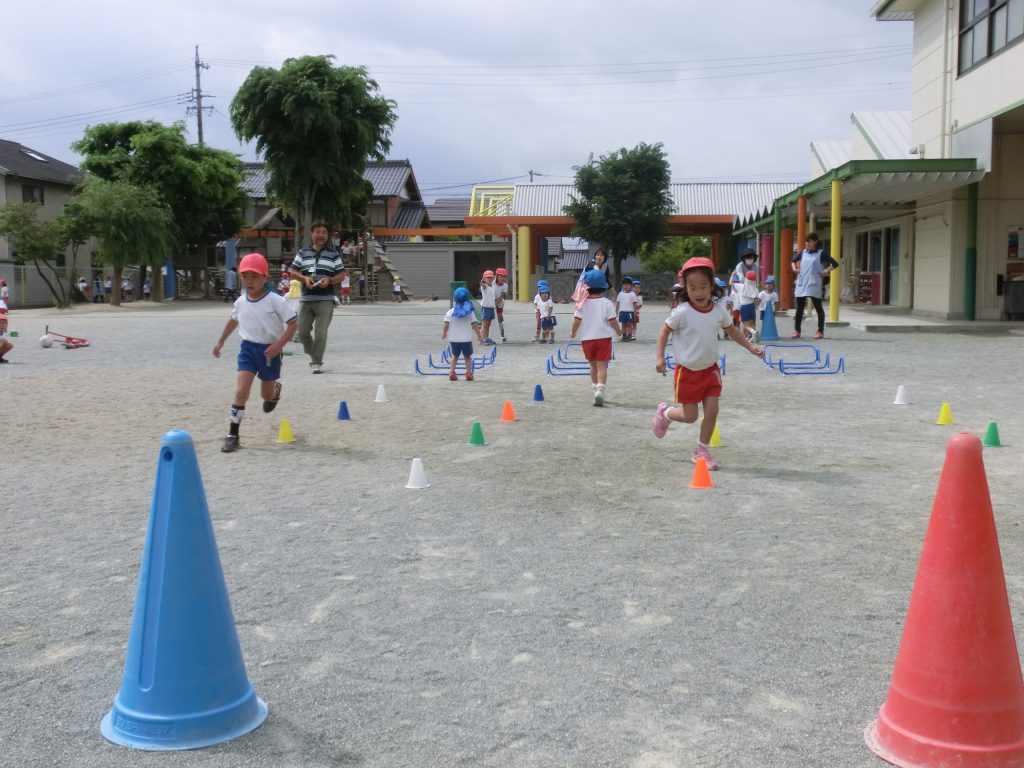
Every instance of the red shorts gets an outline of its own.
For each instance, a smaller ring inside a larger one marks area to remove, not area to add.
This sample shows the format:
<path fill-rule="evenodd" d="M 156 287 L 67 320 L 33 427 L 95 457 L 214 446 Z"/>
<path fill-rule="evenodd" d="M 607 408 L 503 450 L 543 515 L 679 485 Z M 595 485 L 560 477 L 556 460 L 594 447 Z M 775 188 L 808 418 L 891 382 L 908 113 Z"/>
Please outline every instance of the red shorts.
<path fill-rule="evenodd" d="M 350 295 L 350 287 L 342 287 L 341 290 L 341 295 L 346 296 Z"/>
<path fill-rule="evenodd" d="M 597 361 L 610 361 L 612 358 L 612 339 L 606 338 L 587 340 L 582 341 L 582 349 L 587 360 L 592 362 Z"/>
<path fill-rule="evenodd" d="M 705 397 L 720 397 L 722 390 L 722 381 L 718 365 L 717 363 L 707 368 L 695 371 L 676 365 L 674 381 L 675 389 L 675 401 L 682 404 L 692 404 L 701 403 Z"/>

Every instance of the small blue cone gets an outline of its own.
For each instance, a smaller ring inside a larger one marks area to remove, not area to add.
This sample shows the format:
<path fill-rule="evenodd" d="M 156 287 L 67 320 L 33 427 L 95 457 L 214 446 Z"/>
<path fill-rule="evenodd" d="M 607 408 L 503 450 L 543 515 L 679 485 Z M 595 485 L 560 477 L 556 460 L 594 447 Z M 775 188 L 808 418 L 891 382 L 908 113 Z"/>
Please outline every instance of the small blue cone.
<path fill-rule="evenodd" d="M 773 307 L 769 302 L 765 307 L 761 330 L 759 337 L 759 341 L 778 341 L 779 337 Z"/>
<path fill-rule="evenodd" d="M 144 750 L 159 751 L 191 749 L 220 744 L 257 728 L 267 716 L 267 707 L 256 695 L 247 675 L 239 644 L 192 439 L 186 431 L 171 430 L 162 441 L 121 687 L 111 710 L 100 722 L 101 735 L 115 744 Z"/>
<path fill-rule="evenodd" d="M 535 387 L 533 398 L 533 401 L 538 402 L 544 401 L 544 397 L 541 385 L 537 384 Z"/>
<path fill-rule="evenodd" d="M 350 420 L 349 410 L 346 401 L 341 401 L 339 408 L 337 419 L 340 420 Z"/>

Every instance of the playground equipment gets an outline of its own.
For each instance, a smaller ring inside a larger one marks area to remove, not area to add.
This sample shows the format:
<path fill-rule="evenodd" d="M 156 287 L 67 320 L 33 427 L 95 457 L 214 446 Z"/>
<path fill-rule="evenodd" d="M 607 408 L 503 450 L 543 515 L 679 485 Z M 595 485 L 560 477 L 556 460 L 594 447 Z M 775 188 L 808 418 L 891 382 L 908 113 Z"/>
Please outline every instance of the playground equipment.
<path fill-rule="evenodd" d="M 41 342 L 44 346 L 50 346 L 42 341 L 48 338 L 54 343 L 61 344 L 67 349 L 74 349 L 89 346 L 90 342 L 85 338 L 70 336 L 58 333 L 49 329 L 47 324 Z"/>
<path fill-rule="evenodd" d="M 590 362 L 585 359 L 574 359 L 570 357 L 570 349 L 577 346 L 582 348 L 582 343 L 578 341 L 567 341 L 563 346 L 557 349 L 555 353 L 549 356 L 546 361 L 546 371 L 548 375 L 557 376 L 590 375 Z M 615 358 L 614 352 L 610 362 L 614 362 Z"/>
<path fill-rule="evenodd" d="M 810 344 L 766 344 L 761 347 L 764 351 L 763 363 L 785 375 L 815 374 L 820 375 L 833 375 L 845 372 L 845 359 L 840 357 L 835 369 L 831 369 L 831 360 L 830 353 L 826 352 L 825 357 L 822 358 L 820 349 Z M 790 351 L 801 349 L 809 349 L 813 354 L 813 358 L 808 360 L 787 361 L 780 357 L 776 358 L 772 349 L 783 349 Z"/>
<path fill-rule="evenodd" d="M 440 354 L 440 364 L 434 362 L 431 354 L 429 352 L 425 367 L 421 366 L 419 358 L 414 359 L 414 373 L 421 376 L 434 375 L 447 375 L 451 367 L 451 351 L 446 348 Z M 483 352 L 479 355 L 473 357 L 473 370 L 477 371 L 488 366 L 492 366 L 495 362 L 497 353 L 497 346 L 490 347 L 490 352 Z M 456 361 L 456 371 L 465 371 L 465 359 L 460 356 Z"/>

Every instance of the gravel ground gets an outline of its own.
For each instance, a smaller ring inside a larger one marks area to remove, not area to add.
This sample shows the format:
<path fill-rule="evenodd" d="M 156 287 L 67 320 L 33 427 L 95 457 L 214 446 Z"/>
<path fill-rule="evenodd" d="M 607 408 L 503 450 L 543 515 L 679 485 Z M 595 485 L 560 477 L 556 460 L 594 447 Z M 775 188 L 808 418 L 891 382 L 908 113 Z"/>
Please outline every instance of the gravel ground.
<path fill-rule="evenodd" d="M 690 490 L 695 426 L 674 424 L 662 442 L 650 435 L 654 407 L 672 394 L 670 380 L 654 372 L 654 336 L 664 311 L 646 308 L 638 343 L 616 346 L 605 409 L 591 407 L 587 377 L 545 376 L 544 360 L 555 348 L 532 344 L 532 313 L 518 304 L 506 316 L 510 340 L 474 383 L 413 375 L 413 358 L 438 357 L 444 303 L 339 307 L 332 326 L 324 375 L 311 376 L 297 343 L 285 364 L 283 400 L 270 417 L 251 399 L 238 454 L 220 454 L 234 380 L 234 336 L 220 361 L 210 355 L 229 308 L 219 301 L 15 312 L 16 348 L 0 371 L 5 442 L 0 503 L 0 741 L 3 766 L 367 766 L 625 766 L 880 766 L 861 736 L 884 700 L 947 441 L 957 429 L 982 435 L 989 420 L 998 423 L 1004 447 L 984 450 L 1014 621 L 1024 614 L 1021 337 L 1012 335 L 869 334 L 839 327 L 819 346 L 846 363 L 846 375 L 782 376 L 728 342 L 714 489 Z M 271 711 L 262 727 L 232 742 L 196 751 L 156 755 L 110 745 L 97 728 L 120 685 L 160 440 L 173 427 L 193 434 L 249 678 Z M 92 341 L 85 350 L 44 349 L 36 342 L 45 325 Z M 431 488 L 406 491 L 411 458 L 421 457 Z M 280 419 L 289 419 L 296 442 L 276 444 Z M 473 422 L 481 422 L 487 446 L 467 446 Z M 954 427 L 935 425 L 942 402 L 951 403 Z M 499 422 L 504 400 L 512 400 L 519 421 Z M 561 305 L 559 340 L 568 336 L 569 308 Z M 910 405 L 892 405 L 898 384 L 906 386 Z M 353 420 L 337 421 L 339 402 L 346 401 Z M 373 403 L 380 384 L 391 402 Z M 538 382 L 546 401 L 531 401 Z"/>

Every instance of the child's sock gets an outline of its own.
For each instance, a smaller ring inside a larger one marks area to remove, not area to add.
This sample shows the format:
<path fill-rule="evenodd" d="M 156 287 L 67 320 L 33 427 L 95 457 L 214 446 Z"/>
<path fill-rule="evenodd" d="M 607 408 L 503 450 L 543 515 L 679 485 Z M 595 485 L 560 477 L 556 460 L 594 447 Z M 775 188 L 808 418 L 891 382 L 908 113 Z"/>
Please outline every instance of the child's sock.
<path fill-rule="evenodd" d="M 232 405 L 229 411 L 231 421 L 229 434 L 236 436 L 239 434 L 239 424 L 245 413 L 245 406 Z"/>

